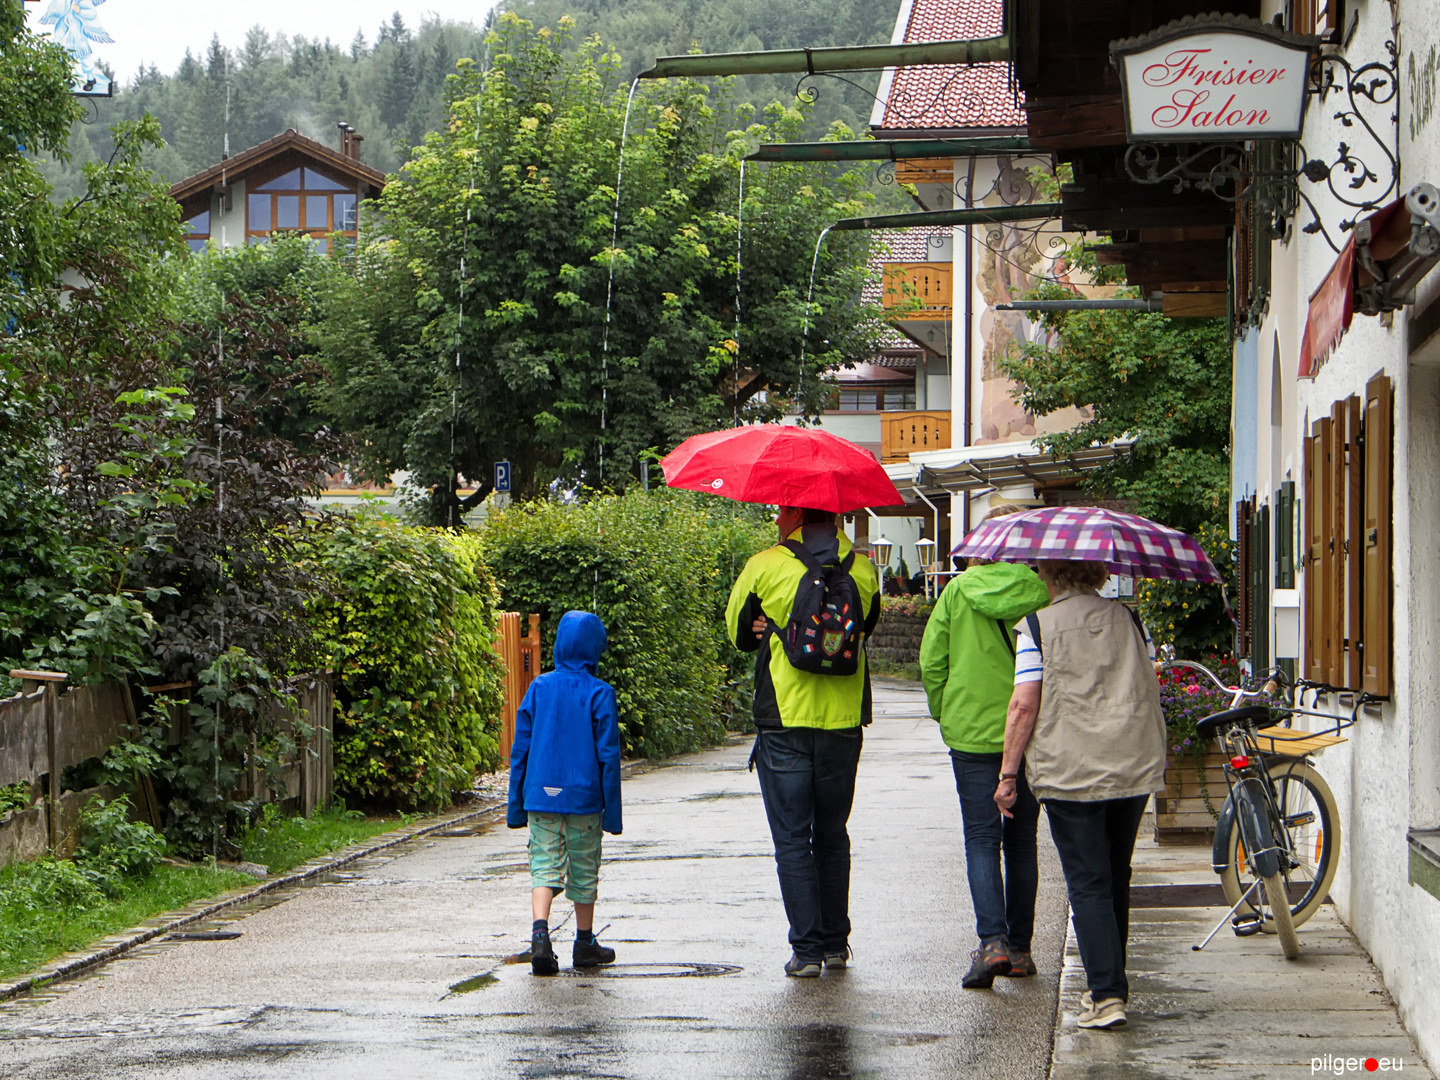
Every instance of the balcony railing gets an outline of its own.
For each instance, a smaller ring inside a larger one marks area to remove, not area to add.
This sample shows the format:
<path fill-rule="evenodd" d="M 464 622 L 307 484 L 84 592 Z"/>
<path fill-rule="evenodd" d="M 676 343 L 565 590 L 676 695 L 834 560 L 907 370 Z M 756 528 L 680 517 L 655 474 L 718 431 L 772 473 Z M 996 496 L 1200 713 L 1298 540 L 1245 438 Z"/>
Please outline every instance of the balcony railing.
<path fill-rule="evenodd" d="M 881 460 L 886 463 L 904 460 L 913 452 L 951 448 L 951 415 L 950 411 L 893 412 L 881 416 Z"/>
<path fill-rule="evenodd" d="M 950 319 L 953 301 L 953 265 L 949 263 L 909 262 L 886 262 L 883 268 L 883 305 L 893 318 L 929 319 Z"/>

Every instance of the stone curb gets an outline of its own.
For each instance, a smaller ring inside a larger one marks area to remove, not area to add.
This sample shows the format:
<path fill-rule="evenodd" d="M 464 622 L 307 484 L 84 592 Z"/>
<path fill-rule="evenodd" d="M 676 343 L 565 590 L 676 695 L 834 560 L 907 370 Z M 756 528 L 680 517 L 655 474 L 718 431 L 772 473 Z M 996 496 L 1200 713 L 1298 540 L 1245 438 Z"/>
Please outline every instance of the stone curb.
<path fill-rule="evenodd" d="M 255 887 L 231 892 L 199 909 L 187 908 L 157 916 L 162 922 L 126 933 L 121 939 L 101 948 L 60 960 L 18 981 L 0 985 L 0 1003 L 27 993 L 75 977 L 112 960 L 137 947 L 184 926 L 205 920 L 226 909 L 278 889 L 293 885 L 334 870 L 364 857 L 445 828 L 504 810 L 505 801 L 494 801 L 480 807 L 435 818 L 424 824 L 402 827 L 333 854 L 310 860 L 282 876 L 264 880 Z"/>

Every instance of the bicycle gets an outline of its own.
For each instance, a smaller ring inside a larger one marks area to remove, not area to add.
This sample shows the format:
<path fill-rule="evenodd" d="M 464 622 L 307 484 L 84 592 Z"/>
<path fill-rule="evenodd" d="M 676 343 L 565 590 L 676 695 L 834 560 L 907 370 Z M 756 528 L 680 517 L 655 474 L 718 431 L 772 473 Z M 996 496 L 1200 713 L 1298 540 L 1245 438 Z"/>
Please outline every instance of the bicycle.
<path fill-rule="evenodd" d="M 1167 656 L 1160 668 L 1187 667 L 1201 672 L 1219 688 L 1233 695 L 1230 708 L 1196 722 L 1196 738 L 1218 740 L 1226 758 L 1224 768 L 1229 790 L 1216 823 L 1212 862 L 1231 910 L 1194 950 L 1204 949 L 1228 918 L 1240 937 L 1261 932 L 1277 934 L 1286 959 L 1298 957 L 1299 945 L 1295 928 L 1307 921 L 1324 902 L 1338 866 L 1341 830 L 1337 804 L 1327 782 L 1309 762 L 1312 754 L 1344 741 L 1337 733 L 1354 724 L 1362 707 L 1374 698 L 1359 693 L 1349 717 L 1304 707 L 1305 691 L 1335 692 L 1338 688 L 1303 680 L 1291 681 L 1279 667 L 1263 673 L 1264 684 L 1258 691 L 1228 686 L 1204 665 Z M 1290 728 L 1289 719 L 1297 715 L 1315 716 L 1334 722 L 1333 730 L 1311 733 Z M 1290 700 L 1272 698 L 1281 689 Z M 1265 704 L 1243 704 L 1264 698 Z"/>

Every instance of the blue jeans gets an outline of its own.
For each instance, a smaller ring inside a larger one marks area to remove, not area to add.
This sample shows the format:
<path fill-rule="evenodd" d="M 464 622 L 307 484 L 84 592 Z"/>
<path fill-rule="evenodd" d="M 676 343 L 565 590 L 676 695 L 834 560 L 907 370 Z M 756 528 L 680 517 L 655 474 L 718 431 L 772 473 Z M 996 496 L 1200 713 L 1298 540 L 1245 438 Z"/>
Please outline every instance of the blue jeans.
<path fill-rule="evenodd" d="M 962 815 L 968 880 L 980 944 L 1001 940 L 1013 950 L 1030 951 L 1038 880 L 1037 834 L 1039 806 L 1025 779 L 1023 761 L 1016 784 L 1017 798 L 1010 818 L 1003 818 L 994 801 L 1003 754 L 979 754 L 950 750 Z M 1004 874 L 1000 873 L 1002 850 L 1004 857 Z"/>
<path fill-rule="evenodd" d="M 1129 918 L 1129 894 L 1133 848 L 1148 796 L 1143 795 L 1127 798 L 1086 802 L 1046 799 L 1045 806 L 1066 881 L 1077 941 L 1090 992 L 1095 1002 L 1115 998 L 1128 1001 L 1128 982 L 1125 971 Z"/>
<path fill-rule="evenodd" d="M 814 961 L 846 949 L 849 935 L 848 898 L 850 867 L 850 842 L 846 826 L 853 801 L 856 775 L 862 742 L 860 727 L 831 731 L 807 728 L 762 728 L 758 734 L 754 758 L 774 845 L 780 888 L 790 929 L 789 940 L 796 957 Z"/>

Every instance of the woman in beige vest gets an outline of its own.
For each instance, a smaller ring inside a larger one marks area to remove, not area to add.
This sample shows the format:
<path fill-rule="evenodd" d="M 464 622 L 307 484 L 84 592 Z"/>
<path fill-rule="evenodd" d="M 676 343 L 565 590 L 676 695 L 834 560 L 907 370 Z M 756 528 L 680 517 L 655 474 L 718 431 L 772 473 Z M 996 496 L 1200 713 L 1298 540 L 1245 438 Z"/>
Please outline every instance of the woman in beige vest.
<path fill-rule="evenodd" d="M 1008 711 L 1000 777 L 994 799 L 1006 817 L 1015 801 L 1017 772 L 1023 756 L 1028 784 L 1046 810 L 1067 883 L 1075 930 L 1089 989 L 1082 996 L 1079 1026 L 1092 1029 L 1123 1026 L 1128 992 L 1125 963 L 1129 918 L 1129 890 L 1133 847 L 1149 793 L 1162 787 L 1166 735 L 1157 681 L 1143 626 L 1130 608 L 1095 594 L 1110 576 L 1104 562 L 1042 561 L 1037 569 L 1051 593 L 1052 603 L 1019 625 L 1015 687 Z"/>

